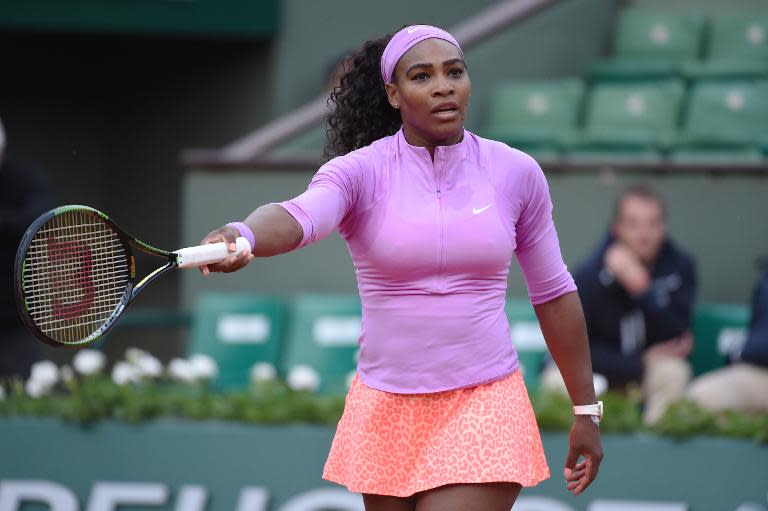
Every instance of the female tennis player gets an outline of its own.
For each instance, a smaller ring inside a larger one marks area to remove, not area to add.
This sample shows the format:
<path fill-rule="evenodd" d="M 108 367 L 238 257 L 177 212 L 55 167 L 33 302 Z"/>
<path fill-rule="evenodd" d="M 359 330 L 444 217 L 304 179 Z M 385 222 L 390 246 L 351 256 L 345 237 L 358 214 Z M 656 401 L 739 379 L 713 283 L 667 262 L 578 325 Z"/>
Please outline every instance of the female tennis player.
<path fill-rule="evenodd" d="M 237 271 L 256 257 L 280 254 L 316 242 L 337 227 L 347 243 L 355 265 L 363 315 L 358 366 L 322 477 L 362 494 L 367 511 L 509 510 L 523 486 L 533 486 L 550 476 L 535 418 L 522 378 L 504 310 L 508 270 L 514 253 L 521 267 L 547 343 L 567 386 L 575 411 L 564 473 L 566 488 L 577 496 L 595 479 L 602 456 L 598 425 L 601 411 L 595 397 L 585 324 L 574 282 L 563 261 L 551 214 L 552 206 L 545 177 L 536 162 L 526 154 L 463 129 L 471 88 L 463 53 L 455 38 L 440 28 L 418 24 L 364 45 L 330 97 L 336 107 L 329 120 L 328 162 L 320 168 L 303 194 L 286 202 L 261 206 L 243 221 L 226 225 L 205 236 L 203 243 L 229 241 L 232 257 L 203 269 L 203 273 Z M 250 239 L 253 253 L 236 253 L 233 242 L 240 234 Z"/>

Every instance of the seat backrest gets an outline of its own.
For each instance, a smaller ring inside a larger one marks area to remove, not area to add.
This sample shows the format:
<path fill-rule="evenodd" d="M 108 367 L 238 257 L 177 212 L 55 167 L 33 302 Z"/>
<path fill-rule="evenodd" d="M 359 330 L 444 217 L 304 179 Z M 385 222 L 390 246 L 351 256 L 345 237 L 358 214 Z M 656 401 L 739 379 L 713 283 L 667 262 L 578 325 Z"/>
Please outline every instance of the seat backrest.
<path fill-rule="evenodd" d="M 749 321 L 749 308 L 745 305 L 711 304 L 703 304 L 695 307 L 693 331 L 694 337 L 694 347 L 691 356 L 691 364 L 696 375 L 724 366 L 728 361 L 730 355 L 739 352 L 745 340 Z"/>
<path fill-rule="evenodd" d="M 547 348 L 536 314 L 529 300 L 522 298 L 513 298 L 507 297 L 505 305 L 505 312 L 510 325 L 510 336 L 518 354 L 520 365 L 528 392 L 535 392 L 538 387 L 540 367 L 547 353 Z"/>
<path fill-rule="evenodd" d="M 491 97 L 488 120 L 488 129 L 497 129 L 525 127 L 527 131 L 537 130 L 556 132 L 562 132 L 575 126 L 584 90 L 583 82 L 578 79 L 567 79 L 531 82 L 527 81 L 507 83 L 496 89 Z"/>
<path fill-rule="evenodd" d="M 694 84 L 691 94 L 683 129 L 687 140 L 697 142 L 747 143 L 752 142 L 756 143 L 768 136 L 768 80 L 738 81 L 702 80 Z"/>
<path fill-rule="evenodd" d="M 291 304 L 291 320 L 282 364 L 283 372 L 290 381 L 292 371 L 299 367 L 312 369 L 320 383 L 316 390 L 321 393 L 342 394 L 347 391 L 347 385 L 355 370 L 359 339 L 361 328 L 362 312 L 359 297 L 355 295 L 300 294 L 296 296 Z"/>
<path fill-rule="evenodd" d="M 278 368 L 286 320 L 286 305 L 279 297 L 247 293 L 216 293 L 210 292 L 201 295 L 198 301 L 193 315 L 190 341 L 187 346 L 187 354 L 204 353 L 212 357 L 219 365 L 219 375 L 214 383 L 215 388 L 224 389 L 245 388 L 249 385 L 251 367 L 258 362 L 266 362 Z"/>
<path fill-rule="evenodd" d="M 707 54 L 708 59 L 752 61 L 768 62 L 768 11 L 758 13 L 743 12 L 738 14 L 731 14 L 713 17 Z"/>
<path fill-rule="evenodd" d="M 643 81 L 634 83 L 620 82 L 597 83 L 591 90 L 586 118 L 585 131 L 600 134 L 606 133 L 639 134 L 658 135 L 665 132 L 673 132 L 676 128 L 684 91 L 683 83 L 676 79 L 659 81 Z"/>
<path fill-rule="evenodd" d="M 705 23 L 704 16 L 697 14 L 670 12 L 662 10 L 656 11 L 641 9 L 626 9 L 619 16 L 614 35 L 614 57 L 618 59 L 663 61 L 670 62 L 681 62 L 699 57 L 701 53 L 702 39 Z"/>

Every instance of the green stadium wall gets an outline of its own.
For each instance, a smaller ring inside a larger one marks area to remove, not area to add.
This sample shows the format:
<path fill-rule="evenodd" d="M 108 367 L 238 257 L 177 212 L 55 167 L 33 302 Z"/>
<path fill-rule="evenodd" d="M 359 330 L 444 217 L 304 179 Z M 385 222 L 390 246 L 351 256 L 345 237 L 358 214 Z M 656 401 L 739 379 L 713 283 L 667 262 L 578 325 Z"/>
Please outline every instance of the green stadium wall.
<path fill-rule="evenodd" d="M 41 497 L 57 501 L 56 511 L 114 511 L 166 510 L 191 511 L 363 511 L 361 498 L 321 479 L 322 468 L 335 430 L 331 427 L 298 425 L 266 426 L 205 422 L 197 423 L 169 420 L 130 425 L 108 422 L 82 428 L 50 420 L 7 419 L 0 421 L 0 508 L 4 511 L 34 511 L 52 508 L 40 504 Z M 602 435 L 605 457 L 595 483 L 577 499 L 566 491 L 561 469 L 567 454 L 568 438 L 566 433 L 543 433 L 542 438 L 552 476 L 535 488 L 525 488 L 515 506 L 515 511 L 726 511 L 765 510 L 768 485 L 768 448 L 750 441 L 705 437 L 677 441 L 651 436 Z M 17 505 L 19 493 L 36 494 L 39 501 Z"/>

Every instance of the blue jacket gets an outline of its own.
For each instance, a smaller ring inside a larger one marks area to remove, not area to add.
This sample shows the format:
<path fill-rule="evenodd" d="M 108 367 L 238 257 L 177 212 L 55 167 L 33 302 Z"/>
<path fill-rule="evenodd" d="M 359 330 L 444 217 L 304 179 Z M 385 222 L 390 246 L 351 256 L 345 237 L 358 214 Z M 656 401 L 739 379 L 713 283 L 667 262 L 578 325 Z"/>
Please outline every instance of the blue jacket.
<path fill-rule="evenodd" d="M 768 270 L 766 270 L 757 285 L 754 292 L 751 311 L 751 317 L 748 336 L 744 346 L 738 358 L 742 361 L 756 365 L 768 367 Z"/>
<path fill-rule="evenodd" d="M 643 369 L 642 355 L 645 348 L 681 335 L 690 328 L 696 291 L 696 272 L 693 258 L 678 248 L 669 239 L 664 242 L 654 263 L 650 269 L 652 282 L 646 293 L 632 297 L 603 267 L 604 254 L 614 240 L 610 234 L 594 253 L 575 270 L 574 277 L 584 310 L 590 344 L 593 370 L 606 376 L 612 387 L 625 385 L 628 381 L 641 381 Z"/>

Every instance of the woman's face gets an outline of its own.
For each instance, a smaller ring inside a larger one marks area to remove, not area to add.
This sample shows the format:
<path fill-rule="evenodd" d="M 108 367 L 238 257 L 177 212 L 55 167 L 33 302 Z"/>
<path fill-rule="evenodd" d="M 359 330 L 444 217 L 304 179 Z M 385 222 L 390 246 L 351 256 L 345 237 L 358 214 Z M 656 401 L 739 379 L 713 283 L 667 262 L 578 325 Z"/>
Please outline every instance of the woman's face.
<path fill-rule="evenodd" d="M 401 112 L 406 139 L 413 145 L 428 147 L 456 144 L 461 140 L 465 115 L 471 91 L 471 85 L 461 53 L 457 47 L 450 43 L 441 39 L 431 38 L 416 44 L 404 54 L 396 65 L 393 83 L 385 84 L 390 103 Z"/>

